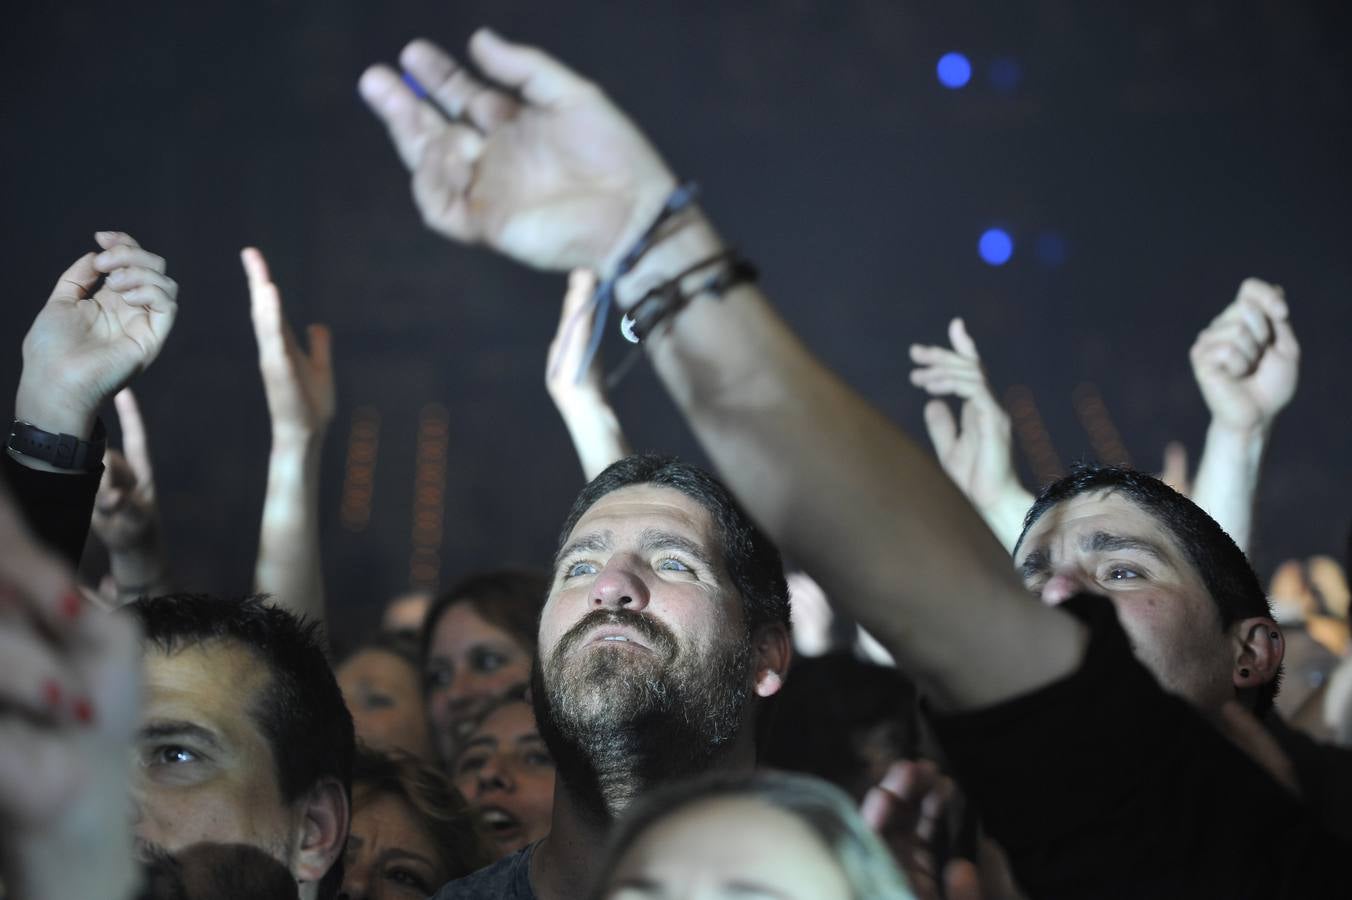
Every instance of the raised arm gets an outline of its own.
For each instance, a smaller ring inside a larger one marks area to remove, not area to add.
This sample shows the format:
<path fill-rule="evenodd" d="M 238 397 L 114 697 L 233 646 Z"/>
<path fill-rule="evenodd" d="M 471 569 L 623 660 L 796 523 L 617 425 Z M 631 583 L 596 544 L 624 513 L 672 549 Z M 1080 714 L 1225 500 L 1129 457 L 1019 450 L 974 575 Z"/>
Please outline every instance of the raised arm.
<path fill-rule="evenodd" d="M 924 409 L 926 427 L 942 468 L 977 509 L 1006 550 L 1012 554 L 1022 530 L 1023 519 L 1034 499 L 1019 481 L 1013 464 L 1010 419 L 991 389 L 976 346 L 961 318 L 953 319 L 949 327 L 950 349 L 938 346 L 912 345 L 909 353 L 917 368 L 911 372 L 911 382 L 934 397 Z M 960 401 L 959 418 L 955 418 L 945 396 L 956 396 Z"/>
<path fill-rule="evenodd" d="M 23 341 L 23 367 L 15 402 L 15 423 L 8 442 L 5 469 L 17 500 L 38 539 L 61 554 L 72 567 L 78 563 L 88 531 L 102 467 L 103 441 L 94 431 L 99 408 L 157 357 L 177 315 L 177 284 L 165 274 L 165 259 L 143 249 L 129 234 L 99 231 L 94 237 L 102 252 L 84 254 L 62 275 L 48 301 L 39 312 Z"/>
<path fill-rule="evenodd" d="M 336 407 L 330 348 L 330 333 L 325 325 L 309 325 L 309 353 L 301 347 L 284 318 L 279 290 L 272 281 L 264 256 L 256 248 L 245 248 L 241 255 L 249 286 L 253 324 L 259 351 L 259 363 L 271 419 L 272 441 L 254 582 L 255 590 L 270 595 L 277 604 L 314 620 L 323 621 L 325 614 L 319 531 L 319 479 L 323 441 Z"/>
<path fill-rule="evenodd" d="M 1261 464 L 1274 420 L 1290 401 L 1297 386 L 1300 349 L 1289 320 L 1289 312 L 1282 290 L 1260 279 L 1250 278 L 1241 283 L 1236 299 L 1199 335 L 1190 353 L 1194 374 L 1212 417 L 1193 486 L 1192 499 L 1213 517 L 1247 554 L 1251 544 L 1254 507 Z"/>
<path fill-rule="evenodd" d="M 172 590 L 146 434 L 139 406 L 130 388 L 124 388 L 114 398 L 122 435 L 123 451 L 106 450 L 104 473 L 96 496 L 92 525 L 94 533 L 107 548 L 117 605 L 128 603 L 142 596 L 162 594 Z"/>
<path fill-rule="evenodd" d="M 1008 556 L 970 505 L 929 456 L 810 355 L 753 285 L 741 284 L 716 299 L 698 298 L 647 341 L 660 376 L 726 481 L 761 524 L 926 687 L 941 707 L 968 708 L 991 704 L 1044 685 L 1076 669 L 1085 647 L 1086 631 L 1067 614 L 1031 601 L 1019 584 Z M 484 84 L 427 41 L 413 42 L 400 60 L 430 96 L 421 102 L 393 70 L 378 66 L 363 74 L 361 92 L 387 125 L 413 180 L 414 197 L 430 226 L 456 240 L 483 243 L 526 264 L 553 270 L 587 266 L 608 277 L 663 207 L 677 180 L 640 133 L 596 87 L 543 53 L 480 31 L 471 40 L 470 55 L 487 76 L 522 98 Z M 727 248 L 701 213 L 692 211 L 647 254 L 617 293 L 622 308 L 635 304 L 634 286 L 663 282 Z"/>
<path fill-rule="evenodd" d="M 632 452 L 606 393 L 600 353 L 594 355 L 585 371 L 578 373 L 594 324 L 594 306 L 590 303 L 596 287 L 596 277 L 584 268 L 570 273 L 567 291 L 564 298 L 557 332 L 550 346 L 546 367 L 546 387 L 570 434 L 586 479 L 590 481 L 609 465 Z"/>

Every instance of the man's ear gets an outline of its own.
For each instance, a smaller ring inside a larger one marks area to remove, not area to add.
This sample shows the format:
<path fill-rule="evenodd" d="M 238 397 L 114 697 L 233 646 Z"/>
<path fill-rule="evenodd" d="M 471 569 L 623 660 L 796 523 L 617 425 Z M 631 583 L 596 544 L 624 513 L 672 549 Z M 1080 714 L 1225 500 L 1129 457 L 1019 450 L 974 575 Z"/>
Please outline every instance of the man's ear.
<path fill-rule="evenodd" d="M 755 657 L 755 681 L 754 686 L 757 696 L 764 698 L 770 697 L 779 691 L 785 680 L 792 656 L 791 641 L 786 627 L 779 623 L 771 623 L 760 627 L 753 636 L 753 646 Z"/>
<path fill-rule="evenodd" d="M 1236 690 L 1255 689 L 1273 680 L 1277 675 L 1284 656 L 1285 642 L 1279 627 L 1273 620 L 1265 617 L 1253 617 L 1241 621 L 1232 626 L 1235 654 L 1232 679 Z"/>
<path fill-rule="evenodd" d="M 350 812 L 348 795 L 336 778 L 328 777 L 322 779 L 299 801 L 301 817 L 300 823 L 301 833 L 293 860 L 293 873 L 300 882 L 319 882 L 344 852 L 350 827 Z"/>

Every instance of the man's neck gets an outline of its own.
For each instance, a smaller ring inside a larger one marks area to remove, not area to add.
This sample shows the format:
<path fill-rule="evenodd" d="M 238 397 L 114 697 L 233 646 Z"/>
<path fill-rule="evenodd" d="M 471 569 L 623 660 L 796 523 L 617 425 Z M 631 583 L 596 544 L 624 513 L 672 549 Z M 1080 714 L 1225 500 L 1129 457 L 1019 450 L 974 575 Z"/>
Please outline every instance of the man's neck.
<path fill-rule="evenodd" d="M 561 772 L 556 781 L 550 833 L 541 841 L 531 860 L 530 881 L 538 900 L 562 900 L 587 895 L 599 873 L 613 822 L 625 809 L 606 803 L 596 796 L 595 780 L 590 787 L 580 792 Z M 752 770 L 755 761 L 754 726 L 743 725 L 738 740 L 710 765 L 710 770 Z M 639 796 L 657 783 L 640 775 L 647 767 L 636 760 L 624 791 L 605 791 L 610 795 Z M 609 781 L 620 774 L 611 771 Z"/>

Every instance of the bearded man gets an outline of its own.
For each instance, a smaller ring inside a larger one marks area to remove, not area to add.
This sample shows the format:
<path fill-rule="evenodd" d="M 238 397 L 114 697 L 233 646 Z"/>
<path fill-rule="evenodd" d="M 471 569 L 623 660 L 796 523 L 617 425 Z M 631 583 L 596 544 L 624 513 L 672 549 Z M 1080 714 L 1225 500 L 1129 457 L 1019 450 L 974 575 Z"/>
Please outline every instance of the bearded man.
<path fill-rule="evenodd" d="M 668 458 L 635 455 L 613 464 L 582 490 L 564 523 L 550 591 L 542 612 L 531 693 L 539 729 L 558 765 L 551 833 L 537 844 L 442 889 L 435 899 L 489 897 L 531 900 L 582 895 L 590 884 L 611 822 L 636 798 L 656 784 L 714 769 L 749 770 L 755 763 L 755 721 L 761 701 L 778 692 L 790 662 L 788 591 L 779 554 L 716 479 L 699 469 Z"/>

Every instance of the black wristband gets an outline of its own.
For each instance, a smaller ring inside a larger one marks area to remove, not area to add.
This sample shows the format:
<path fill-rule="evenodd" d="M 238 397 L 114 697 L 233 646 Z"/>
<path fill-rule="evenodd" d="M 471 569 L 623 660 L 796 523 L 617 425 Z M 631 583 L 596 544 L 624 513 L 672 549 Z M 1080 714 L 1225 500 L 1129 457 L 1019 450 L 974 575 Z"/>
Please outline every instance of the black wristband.
<path fill-rule="evenodd" d="M 101 419 L 96 419 L 93 431 L 88 441 L 83 441 L 73 435 L 51 433 L 19 420 L 14 420 L 7 444 L 8 448 L 24 456 L 46 462 L 57 468 L 88 472 L 97 472 L 101 470 L 106 446 L 106 432 Z"/>

